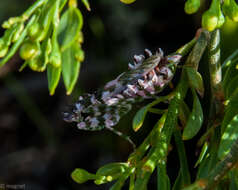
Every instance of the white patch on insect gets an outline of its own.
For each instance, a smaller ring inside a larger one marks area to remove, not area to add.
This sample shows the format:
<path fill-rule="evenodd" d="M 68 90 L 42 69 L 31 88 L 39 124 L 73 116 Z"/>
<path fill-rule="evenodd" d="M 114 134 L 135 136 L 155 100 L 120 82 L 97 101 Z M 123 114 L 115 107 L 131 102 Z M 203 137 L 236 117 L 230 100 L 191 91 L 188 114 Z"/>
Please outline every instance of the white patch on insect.
<path fill-rule="evenodd" d="M 117 123 L 120 119 L 120 117 L 118 112 L 119 111 L 115 112 L 115 117 Z"/>
<path fill-rule="evenodd" d="M 105 103 L 109 106 L 119 103 L 117 102 L 119 101 L 118 98 L 112 98 L 105 101 Z"/>
<path fill-rule="evenodd" d="M 131 64 L 130 62 L 128 65 L 128 68 L 132 70 L 136 69 L 136 66 Z"/>
<path fill-rule="evenodd" d="M 120 94 L 118 94 L 115 96 L 119 99 L 124 99 L 124 96 Z"/>
<path fill-rule="evenodd" d="M 105 91 L 103 93 L 102 91 L 102 96 L 101 99 L 105 102 L 109 97 L 110 99 L 111 93 L 109 91 Z"/>
<path fill-rule="evenodd" d="M 167 56 L 166 59 L 169 63 L 178 63 L 182 57 L 181 55 L 174 55 L 172 56 Z"/>
<path fill-rule="evenodd" d="M 135 94 L 136 94 L 138 90 L 136 86 L 134 85 L 132 85 L 128 84 L 127 87 L 129 90 Z"/>
<path fill-rule="evenodd" d="M 98 126 L 99 122 L 97 119 L 98 118 L 93 117 L 95 118 L 90 119 L 90 126 L 93 127 L 93 128 Z"/>
<path fill-rule="evenodd" d="M 123 93 L 125 95 L 129 97 L 135 97 L 135 93 L 131 90 L 128 88 L 124 90 Z"/>
<path fill-rule="evenodd" d="M 96 104 L 97 103 L 94 93 L 90 98 L 90 100 L 92 104 Z"/>
<path fill-rule="evenodd" d="M 78 129 L 85 129 L 86 125 L 86 123 L 85 122 L 81 122 L 77 124 Z"/>
<path fill-rule="evenodd" d="M 143 89 L 147 88 L 148 85 L 147 82 L 143 81 L 145 80 L 139 79 L 138 78 L 138 83 Z"/>
<path fill-rule="evenodd" d="M 106 127 L 110 127 L 114 125 L 114 122 L 112 120 L 108 119 L 104 122 L 106 126 Z"/>
<path fill-rule="evenodd" d="M 151 94 L 154 94 L 155 93 L 155 89 L 152 81 L 148 81 L 147 86 L 145 89 L 147 91 Z"/>
<path fill-rule="evenodd" d="M 139 96 L 146 97 L 146 95 L 144 91 L 143 90 L 139 90 L 138 92 L 137 90 L 137 93 Z"/>
<path fill-rule="evenodd" d="M 107 120 L 112 118 L 112 115 L 108 113 L 107 113 L 103 115 L 103 117 L 106 121 Z"/>
<path fill-rule="evenodd" d="M 83 107 L 80 103 L 76 103 L 75 106 L 78 112 L 79 110 L 79 112 L 82 111 Z"/>

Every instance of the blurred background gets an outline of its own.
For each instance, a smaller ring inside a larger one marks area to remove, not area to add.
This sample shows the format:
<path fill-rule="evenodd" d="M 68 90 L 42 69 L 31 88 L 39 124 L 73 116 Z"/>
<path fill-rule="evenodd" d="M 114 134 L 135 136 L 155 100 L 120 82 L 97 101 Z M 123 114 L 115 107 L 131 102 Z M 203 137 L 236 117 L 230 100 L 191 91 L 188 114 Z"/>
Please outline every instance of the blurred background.
<path fill-rule="evenodd" d="M 184 0 L 169 1 L 165 0 L 140 0 L 130 5 L 123 4 L 118 0 L 100 0 L 90 2 L 93 11 L 89 12 L 79 3 L 80 8 L 84 16 L 84 23 L 83 32 L 85 37 L 83 47 L 86 57 L 81 66 L 80 76 L 75 89 L 71 95 L 67 97 L 62 81 L 54 96 L 50 96 L 48 91 L 46 73 L 36 73 L 27 68 L 21 72 L 17 72 L 23 62 L 16 54 L 0 71 L 0 184 L 25 184 L 25 189 L 34 190 L 66 190 L 70 189 L 93 190 L 108 189 L 111 184 L 97 186 L 91 181 L 81 185 L 76 184 L 70 177 L 71 172 L 76 168 L 83 168 L 94 174 L 98 168 L 107 163 L 125 161 L 132 150 L 131 145 L 121 138 L 105 130 L 96 132 L 79 131 L 74 124 L 64 123 L 61 113 L 65 110 L 68 104 L 72 104 L 81 93 L 92 92 L 99 88 L 108 81 L 113 79 L 127 69 L 127 63 L 133 60 L 133 55 L 143 53 L 143 49 L 148 48 L 154 52 L 160 46 L 167 55 L 192 39 L 200 25 L 201 12 L 194 15 L 186 15 L 183 10 Z M 130 136 L 138 146 L 153 126 L 157 115 L 148 115 L 147 120 L 143 128 L 135 134 L 131 128 L 132 118 L 138 108 L 147 103 L 143 101 L 142 105 L 136 105 L 132 111 L 123 118 L 116 128 Z M 32 0 L 9 0 L 0 2 L 0 23 L 10 17 L 19 15 L 32 4 Z M 223 43 L 222 60 L 237 47 L 237 38 L 233 35 L 237 34 L 237 25 L 227 22 L 222 31 Z M 176 159 L 177 155 L 176 151 L 172 151 L 168 159 L 169 165 L 168 171 L 172 181 L 176 178 L 179 163 Z M 154 189 L 156 185 L 156 180 L 154 175 L 150 182 L 149 189 Z M 191 165 L 194 165 L 195 153 L 191 155 Z M 0 29 L 1 36 L 5 30 Z"/>

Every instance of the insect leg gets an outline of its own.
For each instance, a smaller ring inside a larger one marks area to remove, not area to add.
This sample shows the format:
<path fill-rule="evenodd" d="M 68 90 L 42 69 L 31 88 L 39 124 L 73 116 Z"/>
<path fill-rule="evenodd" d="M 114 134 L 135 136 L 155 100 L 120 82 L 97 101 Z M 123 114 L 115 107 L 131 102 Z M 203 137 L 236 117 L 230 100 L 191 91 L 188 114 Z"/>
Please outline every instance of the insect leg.
<path fill-rule="evenodd" d="M 105 128 L 109 130 L 120 137 L 121 137 L 130 143 L 133 147 L 134 150 L 136 147 L 134 143 L 130 138 L 130 137 L 126 135 L 121 132 L 116 130 L 117 129 L 115 129 L 111 127 L 107 126 Z"/>

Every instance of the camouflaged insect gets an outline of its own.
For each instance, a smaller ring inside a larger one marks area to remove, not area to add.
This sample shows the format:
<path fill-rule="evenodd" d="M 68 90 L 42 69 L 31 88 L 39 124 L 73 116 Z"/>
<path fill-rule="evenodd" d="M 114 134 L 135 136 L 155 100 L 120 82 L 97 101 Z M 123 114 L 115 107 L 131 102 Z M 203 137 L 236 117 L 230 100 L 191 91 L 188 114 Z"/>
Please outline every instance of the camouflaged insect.
<path fill-rule="evenodd" d="M 117 124 L 122 116 L 129 112 L 133 104 L 148 98 L 153 98 L 157 93 L 161 92 L 164 88 L 172 79 L 175 71 L 176 66 L 181 59 L 181 55 L 175 54 L 177 55 L 164 56 L 162 50 L 160 49 L 153 55 L 149 50 L 145 49 L 145 55 L 134 55 L 134 64 L 129 64 L 129 71 L 120 74 L 116 79 L 109 82 L 100 90 L 93 94 L 87 94 L 80 96 L 78 101 L 75 103 L 70 111 L 64 113 L 64 120 L 68 122 L 77 122 L 78 129 L 87 130 L 99 130 L 106 128 L 116 133 L 121 136 L 122 135 L 119 131 L 115 131 L 112 127 Z"/>

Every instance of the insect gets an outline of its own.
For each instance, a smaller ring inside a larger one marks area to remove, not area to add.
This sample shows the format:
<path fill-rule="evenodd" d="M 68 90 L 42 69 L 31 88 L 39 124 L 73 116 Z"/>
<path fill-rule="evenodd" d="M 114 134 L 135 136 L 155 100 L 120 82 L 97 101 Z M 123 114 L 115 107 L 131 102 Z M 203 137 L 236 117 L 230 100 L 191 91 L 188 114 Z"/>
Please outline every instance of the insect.
<path fill-rule="evenodd" d="M 85 94 L 79 97 L 78 101 L 72 106 L 70 110 L 63 113 L 63 117 L 66 122 L 76 122 L 79 129 L 84 130 L 91 130 L 89 131 L 101 130 L 105 128 L 124 138 L 133 144 L 130 138 L 119 131 L 118 131 L 113 128 L 119 121 L 121 117 L 130 111 L 133 104 L 149 98 L 154 98 L 158 93 L 162 91 L 167 84 L 172 80 L 176 67 L 182 56 L 177 54 L 165 56 L 162 50 L 159 48 L 154 55 L 147 48 L 144 55 L 134 55 L 134 64 L 128 63 L 129 70 L 121 74 L 115 79 L 109 82 L 101 89 L 92 94 Z"/>

